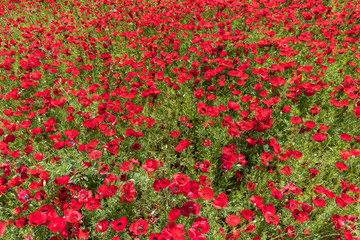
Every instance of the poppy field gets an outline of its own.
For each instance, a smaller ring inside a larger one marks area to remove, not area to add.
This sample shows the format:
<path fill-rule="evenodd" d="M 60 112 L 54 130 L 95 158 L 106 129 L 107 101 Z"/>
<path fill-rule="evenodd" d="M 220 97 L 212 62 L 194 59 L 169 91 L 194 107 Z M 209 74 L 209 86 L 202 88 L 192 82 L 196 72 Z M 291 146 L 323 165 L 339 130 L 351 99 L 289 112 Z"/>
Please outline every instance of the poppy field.
<path fill-rule="evenodd" d="M 272 239 L 345 240 L 360 240 L 360 39 L 360 0 L 167 0 L 10 0 L 0 3 L 0 239 L 51 240 L 73 239 L 84 240 L 104 239 L 115 240 L 139 239 L 162 240 L 268 240 Z"/>

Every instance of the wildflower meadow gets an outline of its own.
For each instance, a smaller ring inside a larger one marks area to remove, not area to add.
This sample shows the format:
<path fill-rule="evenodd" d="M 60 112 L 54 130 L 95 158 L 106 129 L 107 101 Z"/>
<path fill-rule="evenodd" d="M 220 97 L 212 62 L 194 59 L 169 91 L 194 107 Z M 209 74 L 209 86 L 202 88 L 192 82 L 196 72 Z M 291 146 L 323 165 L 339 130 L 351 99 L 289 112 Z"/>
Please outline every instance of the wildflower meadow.
<path fill-rule="evenodd" d="M 354 0 L 31 0 L 9 0 L 0 2 L 0 239 L 13 240 L 106 240 L 147 239 L 152 240 L 285 240 L 360 240 L 360 31 L 360 0 Z"/>

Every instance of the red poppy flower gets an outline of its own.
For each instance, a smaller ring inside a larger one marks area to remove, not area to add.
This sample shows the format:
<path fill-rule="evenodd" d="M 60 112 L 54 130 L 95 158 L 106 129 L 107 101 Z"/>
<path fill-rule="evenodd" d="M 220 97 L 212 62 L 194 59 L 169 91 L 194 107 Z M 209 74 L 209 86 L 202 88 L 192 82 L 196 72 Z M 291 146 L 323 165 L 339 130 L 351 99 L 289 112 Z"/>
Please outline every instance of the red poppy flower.
<path fill-rule="evenodd" d="M 96 224 L 96 227 L 95 232 L 105 232 L 107 230 L 108 226 L 108 221 L 109 220 L 105 219 L 101 221 Z"/>
<path fill-rule="evenodd" d="M 204 240 L 206 239 L 205 236 L 204 236 L 200 234 L 204 234 L 209 231 L 209 227 L 206 221 L 197 221 L 192 225 L 193 227 L 188 230 L 189 238 L 192 240 Z"/>
<path fill-rule="evenodd" d="M 212 189 L 208 187 L 203 187 L 200 191 L 199 193 L 201 197 L 205 200 L 213 200 L 214 196 L 214 193 Z"/>
<path fill-rule="evenodd" d="M 327 131 L 329 128 L 329 126 L 325 126 L 324 124 L 320 124 L 319 127 L 321 131 Z"/>
<path fill-rule="evenodd" d="M 173 131 L 170 135 L 174 138 L 178 137 L 179 133 L 178 131 Z"/>
<path fill-rule="evenodd" d="M 282 110 L 282 112 L 286 113 L 291 111 L 291 109 L 287 104 Z"/>
<path fill-rule="evenodd" d="M 46 196 L 46 192 L 43 190 L 39 190 L 41 191 L 36 192 L 34 198 L 38 201 L 40 202 L 41 201 L 45 200 Z"/>
<path fill-rule="evenodd" d="M 212 184 L 212 183 L 211 179 L 207 176 L 202 175 L 202 176 L 199 177 L 199 182 L 202 186 L 206 187 L 210 187 Z"/>
<path fill-rule="evenodd" d="M 247 220 L 250 221 L 253 219 L 254 215 L 255 215 L 253 211 L 245 209 L 246 210 L 240 211 L 239 210 L 240 215 Z"/>
<path fill-rule="evenodd" d="M 184 216 L 189 217 L 191 213 L 195 215 L 196 217 L 199 213 L 201 208 L 199 204 L 191 201 L 189 201 L 184 203 L 180 210 L 180 213 Z"/>
<path fill-rule="evenodd" d="M 341 198 L 342 201 L 347 204 L 352 204 L 357 202 L 357 200 L 353 198 L 352 199 L 349 195 L 342 193 Z"/>
<path fill-rule="evenodd" d="M 93 160 L 94 160 L 98 159 L 102 157 L 102 152 L 97 150 L 92 151 L 89 155 L 89 158 Z"/>
<path fill-rule="evenodd" d="M 121 219 L 115 220 L 111 222 L 110 223 L 111 228 L 115 230 L 116 232 L 120 232 L 124 230 L 125 230 L 127 223 L 127 219 L 128 218 L 124 217 L 119 218 Z"/>
<path fill-rule="evenodd" d="M 82 214 L 80 212 L 72 210 L 65 210 L 64 213 L 65 220 L 68 222 L 73 223 L 79 222 L 82 218 Z"/>
<path fill-rule="evenodd" d="M 127 161 L 128 162 L 125 162 L 121 163 L 120 167 L 120 171 L 125 172 L 131 171 L 134 167 L 135 166 L 131 165 L 131 163 Z"/>
<path fill-rule="evenodd" d="M 347 204 L 343 201 L 340 197 L 336 196 L 335 199 L 336 204 L 341 208 L 345 208 Z"/>
<path fill-rule="evenodd" d="M 274 199 L 283 199 L 283 195 L 282 195 L 281 191 L 274 188 L 272 190 L 271 188 L 271 193 Z"/>
<path fill-rule="evenodd" d="M 200 145 L 207 147 L 208 147 L 212 145 L 212 142 L 210 140 L 206 139 L 204 139 L 202 144 Z"/>
<path fill-rule="evenodd" d="M 254 191 L 255 187 L 255 184 L 251 182 L 249 182 L 247 183 L 247 187 L 250 191 Z"/>
<path fill-rule="evenodd" d="M 188 182 L 190 181 L 190 178 L 183 174 L 179 173 L 180 174 L 174 174 L 173 177 L 173 182 L 178 184 L 180 186 L 185 186 L 187 183 Z"/>
<path fill-rule="evenodd" d="M 170 239 L 172 238 L 182 240 L 186 239 L 181 237 L 185 234 L 184 227 L 182 224 L 176 224 L 172 222 L 173 223 L 168 224 L 162 231 L 162 235 L 166 236 Z"/>
<path fill-rule="evenodd" d="M 58 217 L 57 213 L 56 212 L 52 206 L 50 205 L 46 205 L 42 206 L 42 207 L 38 209 L 38 213 L 39 212 L 44 216 L 46 221 L 50 221 L 56 217 Z"/>
<path fill-rule="evenodd" d="M 63 132 L 68 138 L 73 139 L 77 137 L 79 133 L 78 131 L 69 129 L 70 130 L 67 130 Z"/>
<path fill-rule="evenodd" d="M 50 224 L 47 226 L 50 231 L 54 232 L 58 232 L 65 228 L 66 224 L 65 223 L 65 219 L 61 217 L 55 217 L 55 218 L 51 220 Z"/>
<path fill-rule="evenodd" d="M 295 236 L 295 231 L 293 227 L 289 226 L 283 231 L 287 233 L 289 237 L 294 238 Z"/>
<path fill-rule="evenodd" d="M 228 199 L 226 194 L 224 193 L 222 193 L 218 195 L 214 200 L 215 201 L 210 204 L 213 205 L 216 209 L 225 208 L 227 207 Z"/>
<path fill-rule="evenodd" d="M 16 220 L 15 219 L 15 224 L 14 224 L 15 226 L 20 228 L 26 225 L 27 223 L 27 219 L 24 217 L 22 217 L 20 218 Z M 1 225 L 0 228 L 1 230 Z"/>
<path fill-rule="evenodd" d="M 238 103 L 231 101 L 229 101 L 227 105 L 228 109 L 236 111 L 239 111 L 240 109 L 240 105 Z"/>
<path fill-rule="evenodd" d="M 74 224 L 70 223 L 67 223 L 65 228 L 60 231 L 60 233 L 61 237 L 65 239 L 67 238 L 76 236 L 79 232 L 79 223 Z"/>
<path fill-rule="evenodd" d="M 343 232 L 345 240 L 354 240 L 354 239 L 350 231 L 345 228 L 344 228 Z M 358 239 L 357 237 L 356 239 Z"/>
<path fill-rule="evenodd" d="M 0 222 L 0 237 L 3 237 L 4 235 L 4 233 L 6 229 L 6 222 Z"/>
<path fill-rule="evenodd" d="M 173 222 L 178 218 L 180 214 L 180 210 L 176 208 L 172 210 L 171 210 L 168 215 L 168 220 L 169 222 Z"/>
<path fill-rule="evenodd" d="M 326 139 L 326 135 L 323 133 L 317 133 L 311 137 L 313 138 L 313 139 L 318 142 L 322 142 Z"/>
<path fill-rule="evenodd" d="M 149 236 L 149 240 L 156 240 L 161 239 L 162 236 L 163 238 L 163 235 L 159 233 L 151 233 Z M 121 238 L 117 239 L 115 240 L 121 240 L 119 239 Z"/>
<path fill-rule="evenodd" d="M 267 166 L 268 162 L 272 161 L 272 156 L 271 154 L 267 152 L 262 152 L 264 153 L 261 153 L 260 157 L 262 158 L 260 159 L 262 164 L 265 166 Z"/>
<path fill-rule="evenodd" d="M 90 211 L 93 211 L 100 208 L 100 201 L 98 199 L 94 198 L 89 198 L 88 201 L 85 202 L 84 205 L 85 208 Z"/>
<path fill-rule="evenodd" d="M 85 230 L 79 230 L 78 234 L 77 237 L 78 235 L 78 240 L 87 240 L 89 235 L 89 232 Z"/>
<path fill-rule="evenodd" d="M 292 154 L 293 158 L 295 159 L 299 159 L 303 156 L 301 152 L 297 151 L 293 151 Z"/>
<path fill-rule="evenodd" d="M 326 203 L 322 198 L 317 196 L 314 200 L 311 196 L 311 199 L 315 206 L 322 208 L 323 207 L 327 204 Z"/>
<path fill-rule="evenodd" d="M 305 229 L 303 230 L 303 234 L 304 232 L 306 236 L 309 236 L 311 233 L 309 230 Z"/>
<path fill-rule="evenodd" d="M 291 175 L 291 167 L 287 166 L 283 167 L 280 171 L 282 174 L 287 175 Z"/>
<path fill-rule="evenodd" d="M 239 137 L 240 136 L 239 131 L 235 128 L 232 128 L 228 129 L 228 132 L 231 137 Z"/>
<path fill-rule="evenodd" d="M 134 200 L 136 197 L 136 191 L 135 187 L 134 187 L 132 182 L 130 182 L 123 185 L 120 187 L 121 195 L 119 197 L 120 201 L 130 202 Z"/>
<path fill-rule="evenodd" d="M 231 215 L 225 218 L 225 222 L 231 226 L 235 226 L 239 224 L 240 224 L 241 220 L 240 217 L 239 217 L 236 215 Z"/>
<path fill-rule="evenodd" d="M 197 89 L 197 90 L 193 92 L 194 97 L 198 99 L 201 99 L 203 95 L 205 92 L 205 90 L 200 88 L 201 89 Z"/>
<path fill-rule="evenodd" d="M 265 216 L 265 220 L 267 223 L 271 223 L 275 226 L 276 225 L 278 225 L 280 217 L 279 215 L 275 215 L 275 214 L 271 212 L 267 212 L 263 215 Z"/>
<path fill-rule="evenodd" d="M 351 141 L 352 140 L 350 135 L 344 133 L 340 135 L 340 138 L 344 141 Z"/>
<path fill-rule="evenodd" d="M 347 165 L 346 164 L 341 162 L 337 162 L 335 165 L 335 167 L 339 169 L 340 170 L 347 171 L 348 169 Z"/>
<path fill-rule="evenodd" d="M 303 19 L 306 20 L 311 20 L 313 16 L 311 13 L 307 12 L 302 12 Z"/>
<path fill-rule="evenodd" d="M 302 122 L 302 118 L 300 117 L 292 117 L 291 123 L 292 122 L 294 124 L 301 124 Z"/>
<path fill-rule="evenodd" d="M 70 202 L 70 209 L 72 210 L 76 210 L 74 211 L 82 209 L 83 205 L 77 200 L 76 199 L 72 199 Z"/>
<path fill-rule="evenodd" d="M 30 195 L 30 190 L 22 190 L 24 191 L 20 191 L 18 194 L 18 196 L 17 196 L 19 201 L 23 203 L 27 202 L 28 201 L 32 198 Z"/>
<path fill-rule="evenodd" d="M 40 225 L 44 224 L 47 220 L 46 215 L 42 214 L 39 210 L 35 212 L 28 215 L 28 219 L 31 226 Z"/>
<path fill-rule="evenodd" d="M 91 191 L 87 191 L 84 189 L 82 189 L 78 194 L 78 198 L 80 203 L 83 203 L 88 201 L 88 199 L 92 197 L 92 193 Z"/>
<path fill-rule="evenodd" d="M 148 226 L 148 222 L 145 220 L 139 220 L 135 222 L 134 222 L 130 225 L 129 230 L 135 234 L 136 235 L 143 235 L 147 233 Z"/>
<path fill-rule="evenodd" d="M 150 173 L 150 172 L 154 172 L 158 167 L 159 161 L 153 160 L 155 159 L 147 159 L 145 162 L 144 166 L 143 164 L 142 167 L 143 169 Z"/>
<path fill-rule="evenodd" d="M 37 154 L 33 154 L 35 155 L 33 156 L 35 160 L 39 161 L 43 159 L 43 154 L 41 153 L 35 153 Z"/>
<path fill-rule="evenodd" d="M 296 209 L 295 209 L 292 214 L 293 217 L 295 218 L 296 222 L 301 223 L 302 223 L 308 220 L 308 213 L 304 211 L 300 211 Z"/>

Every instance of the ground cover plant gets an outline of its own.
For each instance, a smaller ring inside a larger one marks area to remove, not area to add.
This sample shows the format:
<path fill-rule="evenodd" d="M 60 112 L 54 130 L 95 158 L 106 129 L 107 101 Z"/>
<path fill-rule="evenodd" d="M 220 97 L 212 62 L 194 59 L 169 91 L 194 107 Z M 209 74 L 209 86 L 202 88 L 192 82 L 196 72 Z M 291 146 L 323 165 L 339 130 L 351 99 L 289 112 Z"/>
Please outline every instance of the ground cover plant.
<path fill-rule="evenodd" d="M 360 90 L 360 2 L 332 0 L 115 0 L 65 1 L 43 0 L 12 0 L 0 3 L 0 236 L 4 239 L 82 239 L 149 239 L 153 240 L 260 239 L 360 239 L 359 223 L 360 201 Z"/>

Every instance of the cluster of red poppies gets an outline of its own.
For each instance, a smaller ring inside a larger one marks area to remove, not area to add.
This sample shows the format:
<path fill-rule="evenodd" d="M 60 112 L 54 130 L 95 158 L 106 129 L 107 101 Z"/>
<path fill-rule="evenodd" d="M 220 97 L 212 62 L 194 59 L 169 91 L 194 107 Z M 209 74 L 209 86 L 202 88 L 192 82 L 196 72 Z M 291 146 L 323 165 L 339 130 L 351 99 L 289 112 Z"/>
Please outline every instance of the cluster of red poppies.
<path fill-rule="evenodd" d="M 239 239 L 314 239 L 359 240 L 360 191 L 359 187 L 360 123 L 360 1 L 322 0 L 183 0 L 138 0 L 134 1 L 122 0 L 63 1 L 51 0 L 11 0 L 0 4 L 0 148 L 0 236 L 9 239 L 130 239 L 170 240 Z"/>

